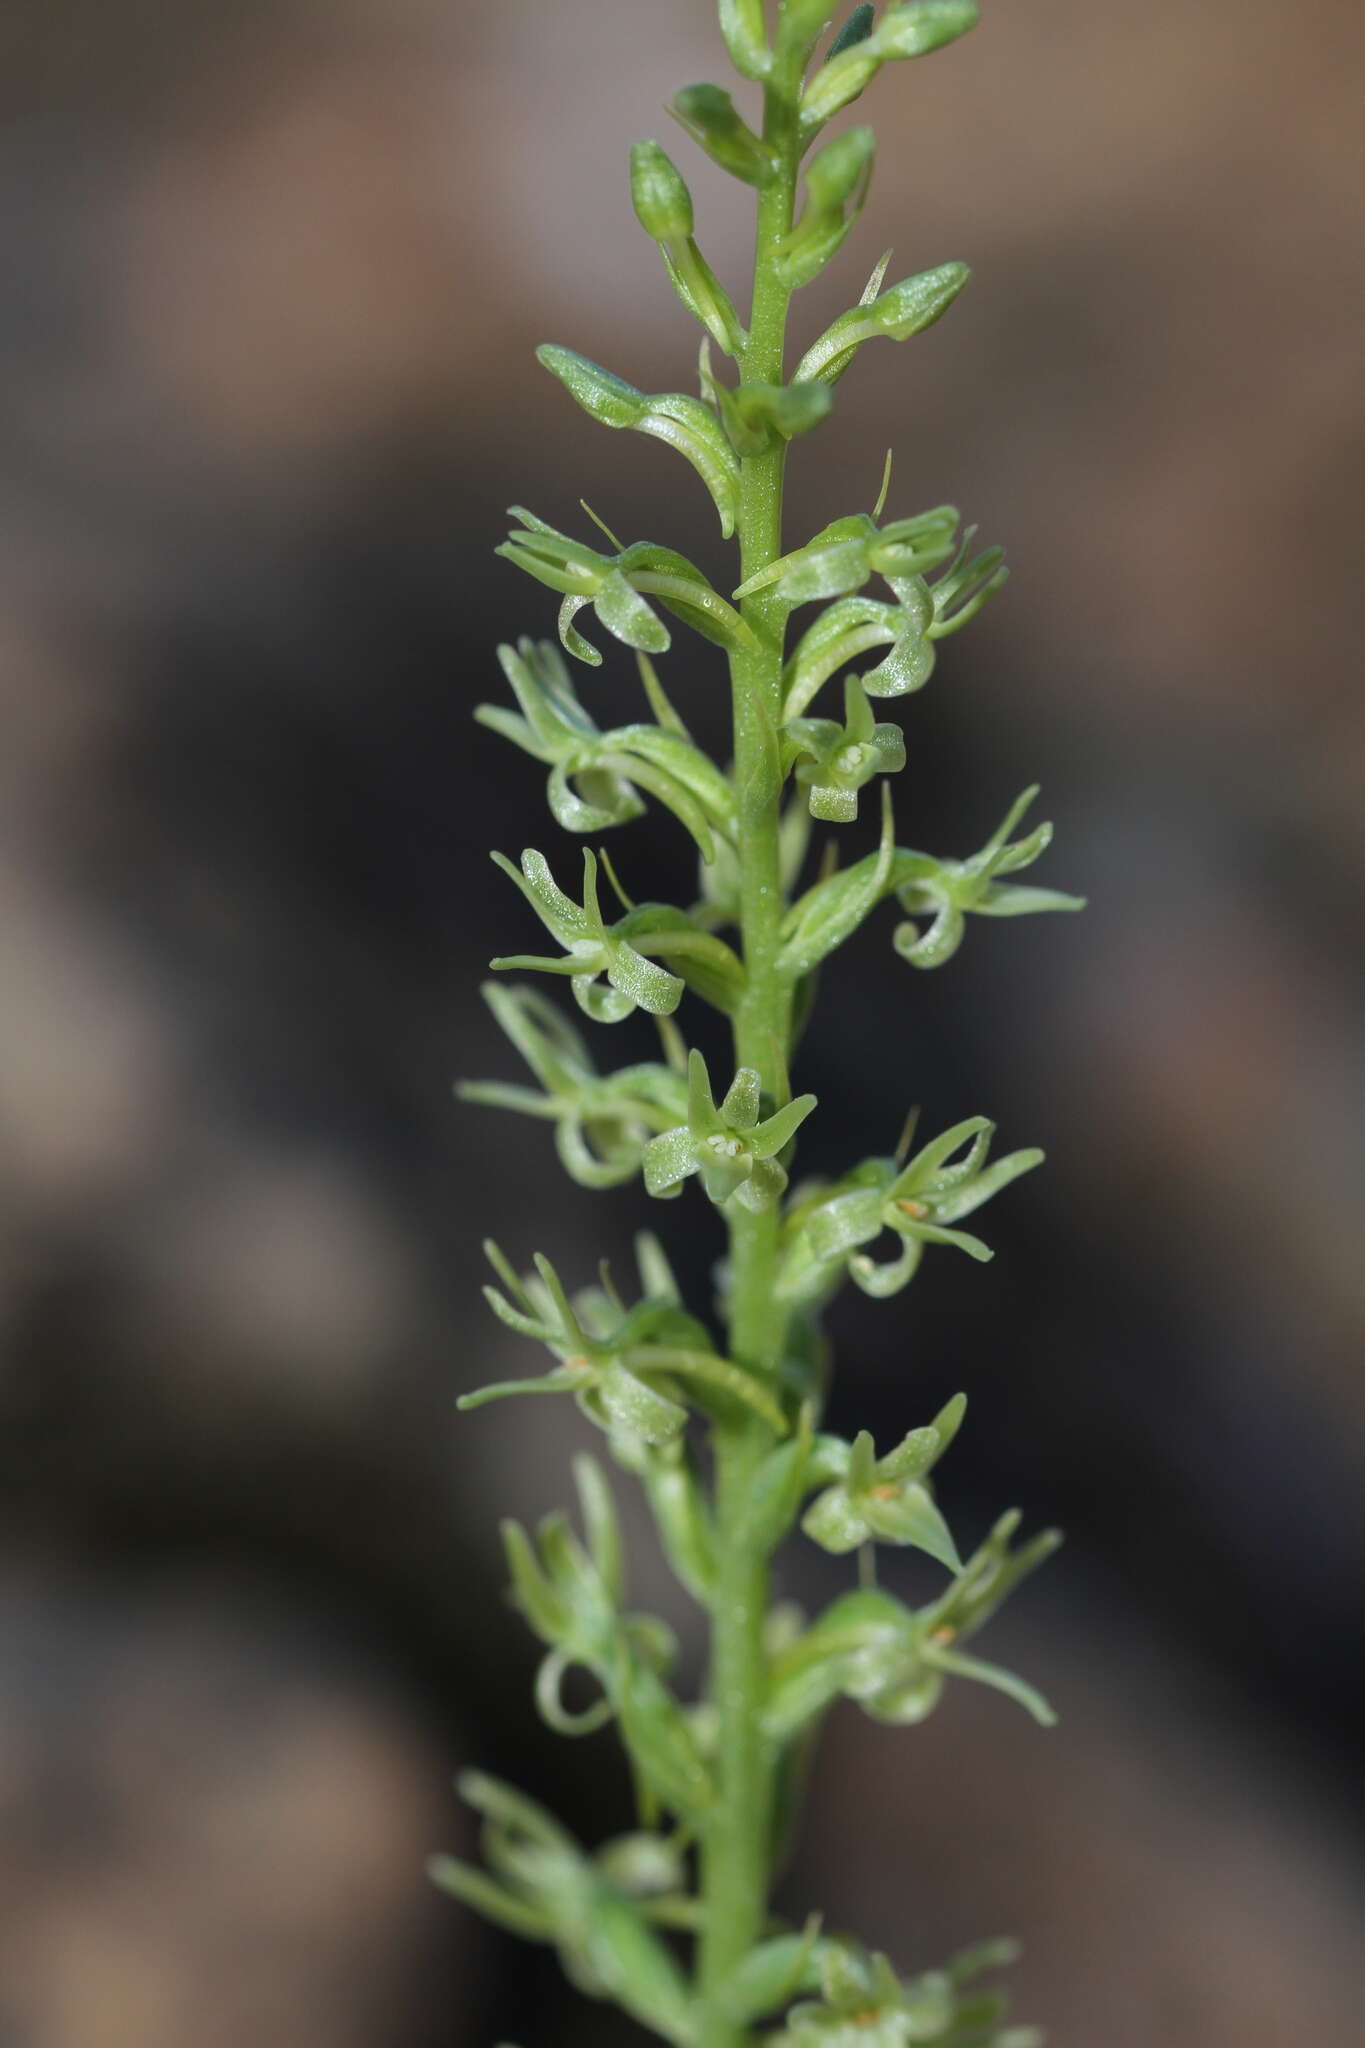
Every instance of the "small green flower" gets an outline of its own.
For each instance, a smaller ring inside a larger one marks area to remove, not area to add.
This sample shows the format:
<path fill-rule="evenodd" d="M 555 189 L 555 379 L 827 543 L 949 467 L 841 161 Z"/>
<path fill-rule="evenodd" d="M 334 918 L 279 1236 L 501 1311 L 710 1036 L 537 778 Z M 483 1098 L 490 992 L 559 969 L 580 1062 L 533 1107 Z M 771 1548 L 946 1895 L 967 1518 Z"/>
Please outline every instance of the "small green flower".
<path fill-rule="evenodd" d="M 857 819 L 859 790 L 877 775 L 895 773 L 905 768 L 906 752 L 902 729 L 891 723 L 876 723 L 866 691 L 856 676 L 850 674 L 845 681 L 845 718 L 842 724 L 830 719 L 801 718 L 790 721 L 784 729 L 790 755 L 796 760 L 796 782 L 807 790 L 810 815 L 824 821 L 844 823 Z"/>
<path fill-rule="evenodd" d="M 518 565 L 536 580 L 564 595 L 558 626 L 565 651 L 592 666 L 601 665 L 601 653 L 578 633 L 572 622 L 583 606 L 591 605 L 604 628 L 625 644 L 645 654 L 667 651 L 672 637 L 644 594 L 658 596 L 667 608 L 709 640 L 728 648 L 756 645 L 752 632 L 688 560 L 673 550 L 640 541 L 610 557 L 563 534 L 523 508 L 513 507 L 510 515 L 520 523 L 495 552 Z"/>
<path fill-rule="evenodd" d="M 638 1835 L 616 1839 L 591 1858 L 545 1810 L 506 1784 L 480 1773 L 466 1772 L 457 1783 L 463 1798 L 485 1819 L 481 1842 L 488 1871 L 443 1856 L 432 1859 L 428 1872 L 435 1883 L 516 1936 L 553 1945 L 570 1980 L 585 1996 L 613 2000 L 651 2031 L 676 2044 L 691 2039 L 691 1995 L 676 1959 L 640 1909 L 664 1872 L 676 1873 L 680 1856 L 667 1837 Z"/>
<path fill-rule="evenodd" d="M 873 1719 L 895 1725 L 919 1724 L 935 1709 L 950 1676 L 964 1677 L 1004 1692 L 1043 1726 L 1056 1719 L 1043 1696 L 1014 1674 L 964 1653 L 960 1647 L 988 1621 L 1014 1586 L 1055 1551 L 1061 1540 L 1056 1530 L 1045 1530 L 1015 1552 L 1009 1546 L 1021 1520 L 1017 1510 L 1000 1517 L 989 1536 L 938 1600 L 916 1611 L 882 1588 L 864 1588 L 840 1597 L 773 1663 L 765 1722 L 779 1740 L 793 1737 L 843 1695 L 857 1702 Z"/>
<path fill-rule="evenodd" d="M 961 629 L 1008 577 L 998 547 L 968 560 L 974 526 L 957 539 L 957 510 L 947 505 L 879 529 L 873 516 L 859 513 L 835 522 L 810 543 L 750 578 L 735 594 L 741 598 L 769 585 L 790 606 L 827 598 L 836 599 L 803 635 L 784 669 L 784 718 L 790 720 L 802 713 L 831 674 L 876 647 L 890 650 L 862 679 L 870 695 L 902 695 L 922 688 L 934 670 L 937 641 Z M 896 595 L 894 603 L 856 594 L 876 573 Z M 930 584 L 927 573 L 946 563 L 941 578 Z"/>
<path fill-rule="evenodd" d="M 661 1063 L 640 1063 L 601 1077 L 593 1065 L 583 1038 L 553 1005 L 532 988 L 487 983 L 481 992 L 498 1022 L 541 1084 L 541 1090 L 497 1082 L 461 1082 L 456 1091 L 461 1100 L 506 1109 L 553 1122 L 559 1159 L 570 1177 L 581 1186 L 604 1188 L 621 1185 L 638 1174 L 645 1144 L 685 1113 L 686 1084 L 680 1075 Z"/>
<path fill-rule="evenodd" d="M 854 1171 L 844 1189 L 811 1209 L 805 1227 L 810 1250 L 817 1261 L 846 1260 L 849 1274 L 865 1293 L 883 1299 L 900 1291 L 917 1271 L 925 1244 L 952 1244 L 980 1262 L 991 1259 L 991 1249 L 975 1236 L 947 1227 L 989 1200 L 1007 1184 L 1039 1164 L 1045 1155 L 1038 1149 L 1020 1150 L 985 1166 L 994 1124 L 980 1115 L 963 1121 L 933 1140 L 903 1166 L 895 1159 L 873 1159 Z M 859 1248 L 873 1242 L 885 1230 L 902 1240 L 896 1259 L 880 1264 Z M 961 1159 L 952 1159 L 964 1144 L 970 1147 Z"/>
<path fill-rule="evenodd" d="M 877 1460 L 872 1435 L 861 1431 L 850 1446 L 834 1438 L 818 1439 L 810 1469 L 836 1480 L 808 1508 L 802 1522 L 803 1531 L 825 1550 L 839 1556 L 874 1541 L 919 1548 L 957 1574 L 963 1568 L 951 1534 L 923 1480 L 956 1436 L 967 1402 L 960 1394 L 944 1408 L 931 1426 L 911 1431 L 894 1451 Z"/>
<path fill-rule="evenodd" d="M 598 832 L 640 816 L 645 808 L 638 792 L 644 790 L 668 807 L 691 834 L 705 862 L 715 859 L 715 833 L 734 831 L 734 798 L 727 779 L 714 763 L 682 734 L 645 722 L 602 732 L 579 701 L 563 658 L 553 644 L 522 639 L 517 648 L 499 647 L 499 659 L 523 715 L 489 703 L 476 707 L 475 718 L 551 768 L 546 794 L 551 814 L 565 830 L 581 833 Z"/>
<path fill-rule="evenodd" d="M 791 607 L 856 591 L 878 573 L 898 589 L 895 579 L 918 575 L 949 560 L 955 549 L 959 516 L 955 507 L 942 506 L 879 528 L 871 514 L 853 514 L 833 522 L 805 546 L 782 557 L 741 584 L 734 595 L 741 598 L 770 587 Z"/>
<path fill-rule="evenodd" d="M 817 1103 L 814 1094 L 802 1095 L 761 1121 L 761 1080 L 756 1070 L 741 1067 L 718 1108 L 703 1055 L 694 1048 L 689 1055 L 687 1121 L 650 1142 L 644 1153 L 645 1187 L 652 1196 L 671 1196 L 680 1192 L 683 1180 L 699 1173 L 709 1199 L 719 1206 L 732 1199 L 752 1211 L 763 1211 L 779 1198 L 787 1184 L 787 1174 L 776 1158 Z"/>
<path fill-rule="evenodd" d="M 540 1377 L 495 1383 L 460 1398 L 456 1406 L 467 1411 L 513 1395 L 572 1393 L 581 1411 L 607 1434 L 617 1458 L 631 1470 L 642 1471 L 651 1451 L 679 1439 L 689 1416 L 683 1384 L 699 1407 L 728 1414 L 743 1406 L 781 1433 L 787 1429 L 785 1414 L 768 1389 L 740 1366 L 716 1354 L 705 1326 L 682 1309 L 667 1261 L 654 1238 L 642 1233 L 636 1245 L 645 1297 L 630 1310 L 606 1283 L 570 1299 L 552 1263 L 540 1253 L 534 1256 L 535 1273 L 522 1280 L 492 1241 L 484 1249 L 506 1292 L 487 1285 L 483 1293 L 495 1315 L 507 1327 L 546 1346 L 559 1361 L 556 1371 Z"/>
<path fill-rule="evenodd" d="M 967 914 L 1008 917 L 1051 911 L 1074 911 L 1083 908 L 1086 899 L 1053 890 L 1005 884 L 999 878 L 1031 865 L 1051 845 L 1052 825 L 1044 822 L 1025 837 L 1009 844 L 1009 835 L 1038 795 L 1037 784 L 1024 791 L 980 852 L 962 861 L 941 861 L 928 856 L 900 855 L 900 872 L 908 876 L 895 890 L 901 908 L 912 916 L 930 915 L 933 921 L 923 933 L 915 923 L 901 924 L 892 940 L 899 955 L 921 969 L 939 966 L 954 955 L 962 942 Z"/>
<path fill-rule="evenodd" d="M 564 958 L 524 955 L 500 956 L 489 963 L 495 971 L 530 970 L 571 977 L 575 997 L 586 1014 L 601 1023 L 620 1022 L 638 1007 L 656 1016 L 671 1014 L 677 1007 L 685 987 L 682 979 L 636 951 L 622 934 L 620 925 L 607 925 L 601 913 L 597 884 L 597 861 L 590 849 L 583 850 L 583 904 L 577 904 L 556 886 L 544 856 L 532 848 L 523 852 L 520 872 L 503 854 L 493 853 L 494 863 L 515 882 L 551 934 L 566 948 Z M 599 976 L 606 976 L 607 988 L 600 987 Z"/>
<path fill-rule="evenodd" d="M 999 2029 L 1008 2008 L 1003 1994 L 972 1990 L 973 1981 L 983 1972 L 1016 1960 L 1018 1945 L 1008 1941 L 982 1942 L 940 1968 L 903 1981 L 885 1956 L 844 1939 L 819 1941 L 815 1948 L 815 1974 L 821 1998 L 795 2006 L 788 2015 L 785 2030 L 771 2040 L 768 2048 L 801 2048 L 801 2044 L 819 2042 L 826 2048 L 1041 2048 L 1042 2037 L 1030 2029 Z"/>

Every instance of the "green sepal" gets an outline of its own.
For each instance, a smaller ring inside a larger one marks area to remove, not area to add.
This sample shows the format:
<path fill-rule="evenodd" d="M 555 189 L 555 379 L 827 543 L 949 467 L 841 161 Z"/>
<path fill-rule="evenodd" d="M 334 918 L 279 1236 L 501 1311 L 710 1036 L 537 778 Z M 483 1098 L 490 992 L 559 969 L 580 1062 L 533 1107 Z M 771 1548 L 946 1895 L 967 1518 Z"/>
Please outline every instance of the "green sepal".
<path fill-rule="evenodd" d="M 832 384 L 843 375 L 860 347 L 869 340 L 882 337 L 901 341 L 928 328 L 946 312 L 970 279 L 968 266 L 954 261 L 897 283 L 867 303 L 850 309 L 831 324 L 801 359 L 795 374 L 797 381 L 819 379 Z"/>
<path fill-rule="evenodd" d="M 699 474 L 715 502 L 724 538 L 733 534 L 738 502 L 738 469 L 728 440 L 707 406 L 685 394 L 646 395 L 576 352 L 550 344 L 537 349 L 537 360 L 560 381 L 585 411 L 607 427 L 633 429 L 661 440 L 684 456 Z M 596 608 L 605 625 L 632 646 L 654 653 L 662 649 L 621 630 L 603 615 L 600 598 Z"/>
<path fill-rule="evenodd" d="M 771 152 L 740 117 L 728 90 L 706 81 L 686 86 L 675 95 L 669 111 L 708 155 L 725 171 L 746 183 L 757 186 L 767 178 L 774 167 Z"/>

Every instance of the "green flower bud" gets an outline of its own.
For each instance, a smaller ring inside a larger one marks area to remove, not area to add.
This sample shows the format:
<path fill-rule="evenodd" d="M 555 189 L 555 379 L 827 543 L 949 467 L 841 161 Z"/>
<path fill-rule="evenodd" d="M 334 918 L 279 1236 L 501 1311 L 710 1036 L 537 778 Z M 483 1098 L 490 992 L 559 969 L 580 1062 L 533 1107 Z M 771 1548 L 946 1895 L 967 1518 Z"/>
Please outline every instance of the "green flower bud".
<path fill-rule="evenodd" d="M 979 9 L 974 0 L 910 0 L 905 4 L 891 9 L 883 18 L 873 38 L 880 54 L 887 59 L 913 58 L 929 54 L 957 39 L 975 26 L 979 20 Z"/>
<path fill-rule="evenodd" d="M 817 71 L 802 96 L 801 113 L 803 129 L 813 132 L 858 97 L 881 67 L 872 39 L 863 39 L 835 56 Z"/>
<path fill-rule="evenodd" d="M 803 126 L 809 130 L 819 126 L 858 96 L 885 61 L 925 56 L 967 32 L 980 17 L 974 0 L 909 0 L 909 4 L 892 8 L 875 28 L 848 41 L 841 35 L 824 66 L 815 75 L 804 92 L 801 106 Z"/>
<path fill-rule="evenodd" d="M 796 370 L 797 379 L 820 378 L 832 384 L 844 373 L 859 348 L 866 340 L 883 337 L 902 341 L 932 325 L 947 310 L 969 280 L 970 270 L 963 263 L 950 263 L 897 284 L 866 304 L 851 309 L 834 322 L 807 352 Z"/>
<path fill-rule="evenodd" d="M 741 75 L 752 80 L 762 80 L 767 74 L 771 62 L 767 39 L 763 0 L 719 0 L 720 27 L 732 60 Z"/>
<path fill-rule="evenodd" d="M 630 173 L 632 200 L 637 217 L 648 235 L 657 242 L 685 241 L 693 235 L 694 220 L 692 200 L 687 185 L 673 163 L 657 142 L 643 139 L 631 146 Z"/>

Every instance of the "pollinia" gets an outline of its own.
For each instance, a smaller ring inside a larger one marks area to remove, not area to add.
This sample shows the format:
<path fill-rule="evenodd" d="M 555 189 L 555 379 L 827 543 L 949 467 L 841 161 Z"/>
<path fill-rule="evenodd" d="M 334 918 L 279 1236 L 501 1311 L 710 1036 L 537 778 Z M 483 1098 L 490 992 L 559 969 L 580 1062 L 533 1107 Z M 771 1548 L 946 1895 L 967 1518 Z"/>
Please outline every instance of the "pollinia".
<path fill-rule="evenodd" d="M 751 122 L 722 85 L 688 85 L 669 108 L 685 135 L 756 196 L 755 265 L 747 321 L 702 254 L 685 179 L 657 141 L 631 151 L 633 210 L 701 335 L 698 393 L 647 393 L 563 346 L 541 348 L 540 363 L 597 422 L 662 441 L 695 470 L 740 558 L 728 595 L 673 548 L 596 531 L 579 539 L 518 508 L 500 553 L 559 596 L 558 643 L 527 638 L 500 651 L 510 698 L 479 707 L 478 719 L 545 766 L 550 815 L 582 848 L 492 857 L 545 935 L 544 950 L 497 959 L 485 995 L 528 1077 L 463 1085 L 463 1098 L 549 1123 L 563 1168 L 587 1189 L 641 1179 L 648 1197 L 709 1201 L 728 1230 L 716 1328 L 685 1306 L 658 1238 L 639 1235 L 636 1282 L 623 1290 L 608 1271 L 578 1292 L 541 1253 L 524 1267 L 490 1244 L 492 1314 L 551 1360 L 549 1369 L 465 1395 L 464 1408 L 512 1395 L 571 1396 L 647 1499 L 668 1563 L 710 1625 L 705 1691 L 690 1702 L 670 1682 L 676 1644 L 665 1622 L 630 1610 L 613 1493 L 597 1460 L 575 1460 L 580 1527 L 565 1516 L 503 1528 L 513 1601 L 544 1648 L 534 1691 L 544 1720 L 570 1738 L 614 1723 L 636 1791 L 639 1829 L 590 1852 L 519 1792 L 475 1773 L 460 1788 L 484 1822 L 484 1867 L 436 1859 L 436 1881 L 516 1935 L 553 1946 L 584 1995 L 613 2001 L 652 2035 L 686 2046 L 1025 2048 L 1039 2036 L 1005 2024 L 1003 1997 L 979 1982 L 1010 1950 L 992 1942 L 915 1977 L 851 1938 L 774 1919 L 769 1896 L 822 1719 L 842 1697 L 883 1723 L 919 1723 L 957 1680 L 995 1687 L 1043 1724 L 1053 1717 L 1032 1685 L 976 1655 L 974 1639 L 1009 1592 L 1056 1547 L 1054 1531 L 1021 1538 L 1013 1511 L 964 1560 L 934 1495 L 934 1476 L 964 1417 L 962 1396 L 888 1447 L 821 1429 L 831 1362 L 820 1319 L 846 1281 L 877 1300 L 901 1293 L 934 1247 L 991 1257 L 966 1220 L 1043 1157 L 1031 1148 L 991 1158 L 993 1126 L 980 1115 L 855 1163 L 833 1182 L 791 1183 L 793 1146 L 816 1098 L 793 1093 L 788 1069 L 824 963 L 889 901 L 899 908 L 891 943 L 911 969 L 942 967 L 962 945 L 968 920 L 1074 909 L 1079 900 L 1017 879 L 1048 847 L 1049 825 L 1026 826 L 1027 789 L 977 853 L 945 858 L 900 843 L 891 793 L 907 752 L 900 726 L 878 710 L 929 682 L 941 647 L 1002 587 L 1007 570 L 949 505 L 886 519 L 889 492 L 784 552 L 782 484 L 790 441 L 819 427 L 864 345 L 913 337 L 947 312 L 969 277 L 955 261 L 888 285 L 884 258 L 857 300 L 784 372 L 791 301 L 836 255 L 867 200 L 876 141 L 867 125 L 823 133 L 889 63 L 929 56 L 975 25 L 973 0 L 859 6 L 837 27 L 830 0 L 719 0 L 720 31 L 761 115 Z M 673 814 L 701 863 L 697 901 L 685 907 L 629 899 L 601 840 L 655 803 Z M 656 668 L 680 628 L 724 651 L 733 698 L 733 759 L 717 763 L 693 741 Z M 850 1563 L 851 1587 L 811 1621 L 770 1596 L 773 1554 L 794 1531 Z M 600 665 L 608 642 L 631 651 L 643 689 L 639 721 L 604 727 L 580 698 L 573 676 Z M 614 1026 L 639 1010 L 656 1021 L 658 1058 L 601 1072 L 581 1025 Z M 919 1549 L 943 1575 L 941 1591 L 918 1607 L 875 1579 L 875 1545 Z M 686 1043 L 685 1022 L 698 1003 L 728 1019 L 734 1048 L 721 1063 Z M 881 824 L 874 850 L 845 859 L 838 838 L 876 787 Z M 544 977 L 566 977 L 579 1022 L 546 995 Z M 806 862 L 813 822 L 831 828 L 812 875 Z"/>

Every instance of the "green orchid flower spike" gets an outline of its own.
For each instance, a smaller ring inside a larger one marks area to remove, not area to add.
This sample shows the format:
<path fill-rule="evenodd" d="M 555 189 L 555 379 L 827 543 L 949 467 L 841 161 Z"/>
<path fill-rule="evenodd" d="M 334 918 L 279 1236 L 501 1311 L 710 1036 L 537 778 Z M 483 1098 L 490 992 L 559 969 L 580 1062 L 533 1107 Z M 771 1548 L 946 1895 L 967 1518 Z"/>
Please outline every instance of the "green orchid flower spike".
<path fill-rule="evenodd" d="M 838 1121 L 820 1136 L 830 1167 L 793 1188 L 788 1173 L 818 1104 L 789 1077 L 835 957 L 886 904 L 895 906 L 894 949 L 918 969 L 949 963 L 971 917 L 1076 909 L 1082 899 L 1018 880 L 1049 844 L 1051 826 L 1022 827 L 1030 789 L 977 854 L 958 860 L 898 842 L 932 764 L 877 706 L 957 679 L 949 643 L 1006 584 L 1005 557 L 948 503 L 887 520 L 890 455 L 875 506 L 796 534 L 784 526 L 786 470 L 817 432 L 838 435 L 865 344 L 912 341 L 956 306 L 970 272 L 951 259 L 889 282 L 889 250 L 852 304 L 798 336 L 804 289 L 830 270 L 869 203 L 878 144 L 870 124 L 825 129 L 893 64 L 944 50 L 977 21 L 974 0 L 717 0 L 720 35 L 743 85 L 686 84 L 667 111 L 756 214 L 751 296 L 741 303 L 703 255 L 689 178 L 656 139 L 630 147 L 630 205 L 699 334 L 696 393 L 643 389 L 570 347 L 546 343 L 537 358 L 594 424 L 664 442 L 697 473 L 736 552 L 713 576 L 652 539 L 623 545 L 595 511 L 586 541 L 516 507 L 500 555 L 529 576 L 542 619 L 498 651 L 510 698 L 477 705 L 476 722 L 537 764 L 552 824 L 579 841 L 583 881 L 576 893 L 554 851 L 492 856 L 550 936 L 545 954 L 499 953 L 483 995 L 525 1071 L 459 1084 L 460 1099 L 543 1123 L 576 1186 L 673 1199 L 697 1178 L 723 1241 L 704 1315 L 692 1312 L 657 1238 L 635 1238 L 638 1285 L 623 1298 L 604 1259 L 595 1284 L 571 1292 L 543 1253 L 523 1273 L 489 1242 L 500 1373 L 458 1401 L 464 1411 L 557 1395 L 568 1428 L 595 1431 L 648 1514 L 622 1518 L 601 1467 L 576 1456 L 577 1515 L 502 1523 L 510 1601 L 538 1646 L 532 1697 L 544 1722 L 567 1738 L 602 1732 L 625 1752 L 637 1824 L 594 1851 L 512 1787 L 474 1773 L 459 1783 L 484 1825 L 480 1865 L 437 1858 L 434 1880 L 506 1930 L 556 1951 L 573 1985 L 677 2048 L 1039 2048 L 979 1976 L 1013 1957 L 998 1941 L 916 1975 L 855 1940 L 773 1919 L 771 1901 L 825 1717 L 853 1705 L 880 1723 L 912 1729 L 969 1680 L 1003 1694 L 1044 1727 L 1053 1711 L 1031 1683 L 976 1655 L 975 1636 L 1059 1540 L 1050 1530 L 1020 1542 L 1017 1511 L 961 1551 L 940 1462 L 963 1424 L 965 1395 L 880 1450 L 870 1430 L 824 1427 L 835 1363 L 825 1315 L 847 1280 L 874 1299 L 900 1294 L 932 1245 L 992 1257 L 963 1223 L 1044 1156 L 1034 1147 L 991 1159 L 992 1124 L 969 1115 L 911 1153 L 913 1118 L 894 1156 L 838 1160 Z M 681 1657 L 674 1627 L 628 1603 L 626 1560 L 644 1530 L 693 1604 L 698 1654 Z M 782 1546 L 814 1546 L 841 1580 L 813 1621 L 773 1591 Z M 675 828 L 694 901 L 638 901 L 627 891 L 659 828 Z M 625 1027 L 626 1063 L 607 1072 L 587 1043 L 590 1025 Z M 887 1030 L 914 1050 L 913 979 L 901 982 Z M 608 665 L 629 658 L 644 692 L 632 718 Z M 872 1057 L 880 1036 L 850 1016 L 841 1056 Z M 514 1341 L 549 1354 L 530 1370 L 500 1360 Z M 576 663 L 597 670 L 601 695 L 579 694 Z"/>
<path fill-rule="evenodd" d="M 678 1194 L 686 1178 L 698 1173 L 709 1199 L 719 1206 L 733 1200 L 756 1214 L 770 1208 L 784 1192 L 788 1178 L 777 1157 L 816 1105 L 816 1097 L 806 1094 L 761 1119 L 761 1076 L 752 1068 L 740 1068 L 719 1107 L 715 1102 L 703 1054 L 695 1049 L 689 1055 L 687 1121 L 648 1143 L 643 1159 L 646 1191 L 655 1197 Z"/>
<path fill-rule="evenodd" d="M 1023 792 L 982 850 L 964 861 L 937 861 L 927 856 L 903 856 L 896 894 L 901 907 L 911 918 L 929 916 L 932 920 L 925 931 L 912 921 L 899 925 L 893 937 L 897 952 L 914 966 L 926 969 L 942 965 L 956 953 L 963 939 L 967 914 L 1006 918 L 1051 911 L 1076 911 L 1085 907 L 1085 898 L 1052 890 L 1009 884 L 999 879 L 1033 864 L 1050 845 L 1054 829 L 1049 822 L 1040 825 L 1022 839 L 1010 843 L 1009 836 L 1039 793 L 1036 785 Z"/>
<path fill-rule="evenodd" d="M 916 1274 L 926 1244 L 952 1245 L 980 1262 L 991 1259 L 991 1249 L 975 1236 L 949 1227 L 978 1208 L 1014 1180 L 1043 1162 L 1043 1153 L 1035 1148 L 1020 1150 L 987 1165 L 986 1158 L 995 1126 L 979 1115 L 962 1121 L 928 1143 L 903 1167 L 893 1159 L 868 1160 L 849 1177 L 851 1186 L 815 1207 L 804 1225 L 811 1255 L 819 1262 L 845 1261 L 850 1278 L 867 1294 L 884 1299 L 902 1290 Z M 861 1249 L 888 1231 L 902 1241 L 898 1256 L 880 1263 Z"/>

